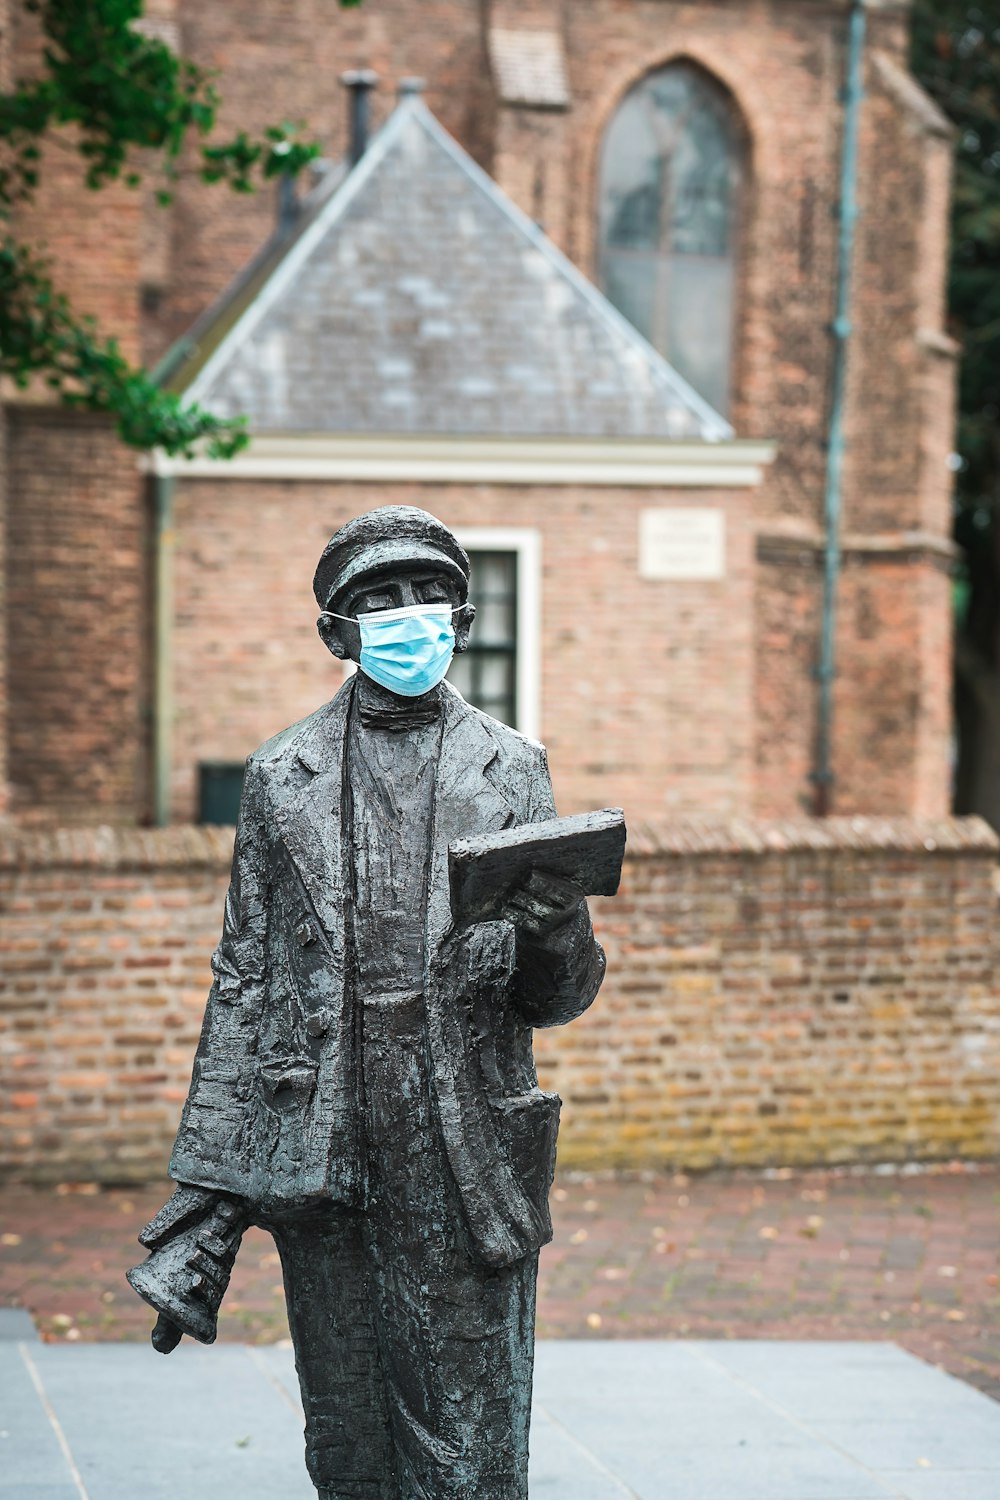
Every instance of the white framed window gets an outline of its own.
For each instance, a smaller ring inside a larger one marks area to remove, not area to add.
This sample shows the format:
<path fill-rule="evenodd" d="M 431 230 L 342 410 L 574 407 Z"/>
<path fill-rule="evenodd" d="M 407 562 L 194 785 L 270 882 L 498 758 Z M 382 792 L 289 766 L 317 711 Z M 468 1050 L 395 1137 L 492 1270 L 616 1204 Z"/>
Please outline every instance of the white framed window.
<path fill-rule="evenodd" d="M 467 652 L 455 658 L 448 677 L 469 702 L 534 739 L 540 735 L 541 545 L 539 532 L 529 528 L 456 528 L 457 538 L 469 554 L 472 565 L 470 600 L 478 609 Z"/>

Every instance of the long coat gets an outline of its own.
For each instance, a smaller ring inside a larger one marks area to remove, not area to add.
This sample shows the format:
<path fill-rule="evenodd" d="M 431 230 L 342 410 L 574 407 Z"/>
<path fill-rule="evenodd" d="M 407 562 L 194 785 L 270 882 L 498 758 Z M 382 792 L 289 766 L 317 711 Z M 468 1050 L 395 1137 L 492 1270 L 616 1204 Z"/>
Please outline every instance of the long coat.
<path fill-rule="evenodd" d="M 345 740 L 354 682 L 351 678 L 328 705 L 260 747 L 248 760 L 222 938 L 213 958 L 214 979 L 170 1170 L 175 1180 L 240 1194 L 264 1223 L 328 1202 L 363 1207 L 365 1190 L 350 916 L 346 903 L 350 869 L 343 817 Z M 429 862 L 424 988 L 430 1080 L 439 1134 L 477 1255 L 490 1266 L 510 1265 L 552 1236 L 547 1201 L 552 1176 L 560 1100 L 539 1090 L 532 1060 L 531 1029 L 569 1021 L 589 1006 L 601 983 L 605 963 L 584 906 L 547 944 L 526 945 L 509 921 L 486 922 L 456 933 L 451 924 L 447 854 L 450 842 L 552 817 L 555 811 L 544 748 L 469 706 L 449 684 L 441 684 L 443 722 Z"/>

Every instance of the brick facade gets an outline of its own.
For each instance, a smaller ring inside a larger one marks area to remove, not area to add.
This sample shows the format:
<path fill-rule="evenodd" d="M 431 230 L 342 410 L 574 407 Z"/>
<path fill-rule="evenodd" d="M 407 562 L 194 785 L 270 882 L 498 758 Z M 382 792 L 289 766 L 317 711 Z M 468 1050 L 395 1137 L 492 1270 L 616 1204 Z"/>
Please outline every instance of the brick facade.
<path fill-rule="evenodd" d="M 549 748 L 560 808 L 569 811 L 620 804 L 637 817 L 715 807 L 732 816 L 745 809 L 753 796 L 752 609 L 751 492 L 559 488 L 394 485 L 380 487 L 379 500 L 427 507 L 460 532 L 473 527 L 532 528 L 540 535 L 542 586 L 541 736 Z M 341 681 L 342 669 L 318 640 L 311 580 L 316 560 L 333 529 L 371 504 L 371 488 L 347 484 L 181 481 L 176 490 L 175 630 L 173 644 L 176 708 L 172 800 L 175 817 L 194 817 L 198 760 L 240 762 L 257 744 L 327 701 Z M 667 583 L 637 579 L 638 512 L 665 504 L 720 508 L 726 517 L 727 578 L 717 583 Z"/>
<path fill-rule="evenodd" d="M 995 838 L 978 821 L 833 820 L 825 824 L 671 822 L 670 826 L 634 828 L 620 897 L 594 903 L 596 928 L 609 956 L 608 980 L 592 1010 L 571 1026 L 535 1033 L 540 1077 L 565 1100 L 560 1161 L 565 1166 L 708 1166 L 989 1157 L 1000 1148 L 1000 1034 L 997 1029 Z M 232 830 L 81 830 L 8 834 L 0 844 L 3 937 L 0 946 L 0 1170 L 9 1178 L 151 1180 L 163 1172 L 187 1084 L 221 919 Z"/>
<path fill-rule="evenodd" d="M 122 448 L 106 420 L 55 408 L 15 406 L 8 414 L 7 630 L 10 702 L 8 770 L 11 784 L 11 811 L 25 818 L 67 821 L 134 821 L 147 807 L 148 574 L 142 480 L 134 453 Z"/>
<path fill-rule="evenodd" d="M 600 643 L 590 622 L 592 589 L 572 591 L 554 569 L 564 548 L 553 518 L 607 535 L 599 518 L 639 502 L 612 490 L 593 494 L 406 491 L 439 506 L 447 519 L 526 516 L 532 499 L 545 538 L 545 733 L 565 768 L 565 798 L 609 800 L 606 745 L 637 731 L 632 764 L 616 776 L 626 802 L 723 814 L 745 807 L 761 815 L 796 816 L 810 809 L 846 4 L 814 0 L 383 0 L 344 12 L 323 0 L 305 0 L 280 11 L 231 0 L 224 7 L 156 0 L 147 7 L 148 23 L 222 78 L 223 130 L 258 130 L 271 120 L 306 118 L 330 158 L 344 151 L 346 109 L 337 74 L 350 65 L 376 67 L 383 81 L 373 101 L 376 126 L 388 116 L 396 83 L 407 74 L 428 79 L 427 102 L 441 121 L 588 274 L 595 275 L 596 171 L 603 132 L 625 93 L 647 70 L 681 56 L 707 70 L 726 88 L 745 135 L 748 186 L 741 244 L 732 418 L 739 436 L 774 438 L 778 457 L 759 490 L 725 502 L 739 510 L 725 611 L 715 585 L 663 587 L 662 621 L 683 621 L 666 666 L 657 622 L 624 635 L 608 624 L 603 604 Z M 950 159 L 948 128 L 905 71 L 905 4 L 870 6 L 860 180 L 854 324 L 848 393 L 847 545 L 838 648 L 834 810 L 941 816 L 948 809 L 950 724 L 949 476 L 955 351 L 942 332 Z M 125 556 L 142 559 L 146 524 L 133 457 L 100 459 L 104 512 L 120 518 L 123 543 L 110 567 L 124 612 L 109 631 L 87 628 L 75 644 L 74 668 L 45 659 L 55 639 L 43 610 L 74 588 L 58 577 L 39 516 L 62 525 L 64 499 L 80 479 L 78 439 L 59 422 L 32 427 L 32 460 L 18 459 L 17 431 L 38 420 L 31 412 L 15 416 L 9 493 L 13 807 L 37 817 L 84 817 L 95 800 L 106 818 L 142 820 L 149 810 L 144 710 L 146 575 L 124 580 Z M 257 543 L 280 530 L 265 486 L 247 486 L 241 517 L 246 536 L 216 517 L 234 510 L 225 482 L 209 500 L 206 485 L 182 484 L 181 587 L 198 594 L 191 613 L 178 612 L 175 809 L 188 816 L 196 762 L 235 756 L 325 696 L 324 663 L 307 664 L 305 605 L 313 542 L 331 519 L 403 492 L 398 485 L 335 493 L 321 486 L 287 490 L 290 516 L 312 517 L 278 550 Z M 24 232 L 45 231 L 62 285 L 129 350 L 152 360 L 228 285 L 273 226 L 274 200 L 268 190 L 250 198 L 199 183 L 189 161 L 162 211 L 151 193 L 116 188 L 97 197 L 71 186 L 74 157 L 53 147 L 48 186 Z M 559 42 L 569 90 L 569 107 L 537 108 L 500 97 L 489 66 L 491 28 L 545 31 Z M 263 603 L 257 640 L 224 641 L 229 625 L 220 602 L 208 603 L 208 560 Z M 192 684 L 215 680 L 217 664 L 239 662 L 239 683 L 223 681 L 223 717 L 192 701 Z M 626 578 L 624 542 L 614 571 L 597 585 L 648 604 L 651 586 Z M 602 652 L 613 714 L 583 691 Z M 31 65 L 34 21 L 12 33 L 18 67 Z M 81 707 L 60 696 L 69 684 L 98 679 L 105 685 Z M 648 698 L 650 652 L 663 670 L 656 709 Z M 250 570 L 245 585 L 222 558 L 223 544 Z"/>

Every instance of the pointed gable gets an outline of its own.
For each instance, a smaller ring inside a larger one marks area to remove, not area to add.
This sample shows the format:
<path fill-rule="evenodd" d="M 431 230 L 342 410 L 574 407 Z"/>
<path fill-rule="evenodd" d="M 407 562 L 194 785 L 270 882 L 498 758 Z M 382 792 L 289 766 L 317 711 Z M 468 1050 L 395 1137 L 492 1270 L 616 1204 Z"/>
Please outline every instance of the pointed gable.
<path fill-rule="evenodd" d="M 418 97 L 402 102 L 360 163 L 287 250 L 233 326 L 207 359 L 196 353 L 179 380 L 188 395 L 223 417 L 246 413 L 256 433 L 358 433 L 483 436 L 725 439 L 732 431 L 447 134 Z"/>

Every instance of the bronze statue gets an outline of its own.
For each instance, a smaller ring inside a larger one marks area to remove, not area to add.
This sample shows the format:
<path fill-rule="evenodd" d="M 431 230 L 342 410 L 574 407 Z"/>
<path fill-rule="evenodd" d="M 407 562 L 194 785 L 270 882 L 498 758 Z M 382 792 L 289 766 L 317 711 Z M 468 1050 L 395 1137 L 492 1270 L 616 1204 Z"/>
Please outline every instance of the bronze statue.
<path fill-rule="evenodd" d="M 248 760 L 223 930 L 192 1081 L 170 1167 L 177 1193 L 139 1237 L 152 1254 L 128 1279 L 159 1312 L 153 1344 L 168 1353 L 185 1333 L 208 1343 L 241 1237 L 250 1222 L 272 1231 L 280 1254 L 306 1422 L 306 1465 L 324 1500 L 523 1500 L 526 1494 L 537 1250 L 552 1236 L 548 1209 L 560 1100 L 539 1089 L 532 1059 L 531 1028 L 568 1022 L 593 1002 L 605 970 L 583 894 L 616 888 L 625 838 L 620 812 L 556 821 L 544 748 L 468 705 L 443 678 L 453 651 L 465 651 L 475 611 L 468 602 L 469 559 L 449 529 L 423 510 L 386 506 L 347 523 L 328 543 L 314 576 L 319 632 L 332 654 L 361 664 L 329 704 L 260 747 Z"/>

